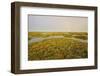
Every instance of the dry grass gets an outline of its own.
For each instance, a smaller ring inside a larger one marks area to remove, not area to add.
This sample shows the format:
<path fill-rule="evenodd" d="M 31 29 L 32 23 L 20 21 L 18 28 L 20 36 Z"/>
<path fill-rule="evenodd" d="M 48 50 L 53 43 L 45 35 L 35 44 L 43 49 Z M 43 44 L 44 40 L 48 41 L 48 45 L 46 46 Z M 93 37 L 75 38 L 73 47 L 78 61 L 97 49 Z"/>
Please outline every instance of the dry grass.
<path fill-rule="evenodd" d="M 65 33 L 59 32 L 51 32 L 53 33 L 47 32 L 48 33 L 42 32 L 29 32 L 29 36 L 28 40 L 31 40 L 33 36 L 34 37 L 42 37 L 57 36 L 64 36 L 64 38 L 54 38 L 48 39 L 38 42 L 29 43 L 28 46 L 28 60 L 44 60 L 59 59 L 72 59 L 83 58 L 87 58 L 88 56 L 88 51 L 87 49 L 88 45 L 87 47 L 88 43 L 86 42 L 81 42 L 77 40 L 73 40 L 72 38 L 76 38 L 80 39 L 87 40 L 87 34 L 85 31 L 84 33 L 82 32 L 79 33 L 75 32 L 71 33 L 73 32 L 70 33 L 69 31 L 68 33 L 64 32 Z"/>

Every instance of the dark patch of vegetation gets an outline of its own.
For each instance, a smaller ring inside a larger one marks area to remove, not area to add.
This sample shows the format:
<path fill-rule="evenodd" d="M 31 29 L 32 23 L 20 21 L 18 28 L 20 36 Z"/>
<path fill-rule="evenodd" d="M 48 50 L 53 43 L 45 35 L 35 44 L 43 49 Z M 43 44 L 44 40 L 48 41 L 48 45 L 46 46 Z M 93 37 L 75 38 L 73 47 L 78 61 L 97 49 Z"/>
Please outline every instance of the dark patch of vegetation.
<path fill-rule="evenodd" d="M 80 39 L 87 40 L 88 39 L 87 35 L 74 35 L 73 37 Z"/>

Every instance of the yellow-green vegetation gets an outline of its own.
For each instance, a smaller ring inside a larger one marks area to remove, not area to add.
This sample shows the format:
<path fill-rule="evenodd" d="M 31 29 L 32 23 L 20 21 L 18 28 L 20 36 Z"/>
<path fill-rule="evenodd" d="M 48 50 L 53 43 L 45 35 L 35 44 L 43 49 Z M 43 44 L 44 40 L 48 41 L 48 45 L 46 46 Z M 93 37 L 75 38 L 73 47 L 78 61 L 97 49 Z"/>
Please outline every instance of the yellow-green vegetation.
<path fill-rule="evenodd" d="M 29 32 L 28 35 L 28 42 L 29 40 L 28 47 L 28 60 L 44 60 L 59 59 L 73 59 L 82 58 L 86 58 L 88 57 L 88 53 L 87 46 L 88 48 L 87 38 L 88 40 L 87 35 L 88 35 L 87 32 Z M 32 38 L 33 40 L 38 39 L 38 40 L 32 42 Z"/>

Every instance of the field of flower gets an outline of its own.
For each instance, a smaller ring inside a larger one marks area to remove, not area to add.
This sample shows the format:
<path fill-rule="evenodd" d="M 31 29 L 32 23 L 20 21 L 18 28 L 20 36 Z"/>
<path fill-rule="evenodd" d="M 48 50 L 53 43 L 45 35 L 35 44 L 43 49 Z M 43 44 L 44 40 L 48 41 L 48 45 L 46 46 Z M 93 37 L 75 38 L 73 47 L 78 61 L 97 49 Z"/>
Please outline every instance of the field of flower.
<path fill-rule="evenodd" d="M 72 59 L 87 58 L 88 56 L 88 49 L 87 51 L 88 46 L 87 39 L 88 41 L 88 36 L 87 32 L 29 32 L 28 35 L 28 41 L 30 41 L 31 39 L 31 43 L 28 43 L 28 60 L 45 60 L 60 59 Z M 32 39 L 36 38 L 34 39 L 38 38 L 40 41 L 33 42 L 32 43 Z"/>

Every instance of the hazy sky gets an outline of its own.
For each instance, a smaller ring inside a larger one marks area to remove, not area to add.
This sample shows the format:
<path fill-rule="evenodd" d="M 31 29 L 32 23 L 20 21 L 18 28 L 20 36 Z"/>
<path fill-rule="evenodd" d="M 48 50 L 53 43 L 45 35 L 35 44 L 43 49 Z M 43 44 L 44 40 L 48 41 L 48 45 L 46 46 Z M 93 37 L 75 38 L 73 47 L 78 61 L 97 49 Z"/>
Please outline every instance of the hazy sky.
<path fill-rule="evenodd" d="M 28 22 L 29 20 L 28 25 L 28 31 L 30 32 L 34 31 L 32 32 L 87 32 L 88 30 L 88 18 L 86 17 L 74 17 L 62 16 L 64 17 L 60 16 L 50 16 L 36 15 L 29 15 L 28 18 Z"/>

